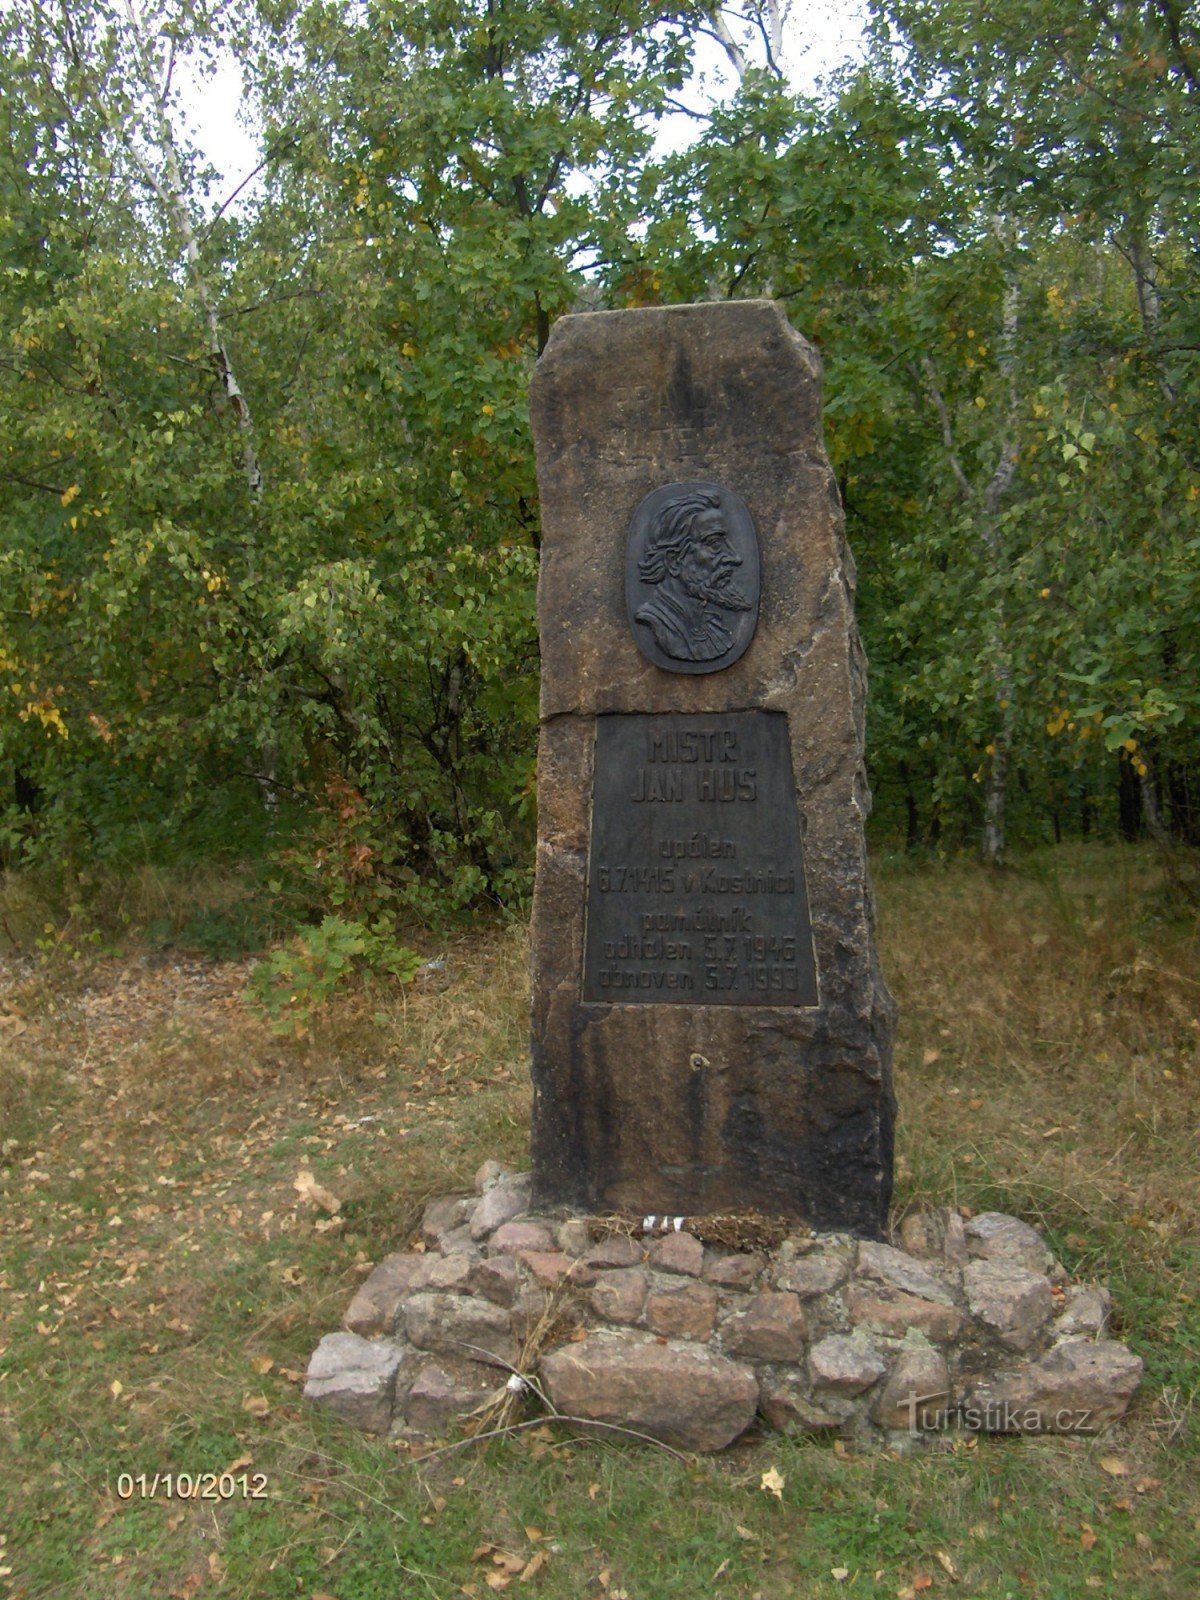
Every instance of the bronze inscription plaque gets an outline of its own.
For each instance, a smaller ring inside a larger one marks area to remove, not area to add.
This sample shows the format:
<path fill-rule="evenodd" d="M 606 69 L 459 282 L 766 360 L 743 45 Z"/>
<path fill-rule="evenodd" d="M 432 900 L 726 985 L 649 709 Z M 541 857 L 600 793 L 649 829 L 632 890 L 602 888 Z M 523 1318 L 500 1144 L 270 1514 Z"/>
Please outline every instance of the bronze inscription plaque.
<path fill-rule="evenodd" d="M 697 715 L 604 714 L 596 718 L 595 766 L 582 999 L 586 1002 L 816 1007 L 819 998 L 786 714 L 755 710 Z"/>

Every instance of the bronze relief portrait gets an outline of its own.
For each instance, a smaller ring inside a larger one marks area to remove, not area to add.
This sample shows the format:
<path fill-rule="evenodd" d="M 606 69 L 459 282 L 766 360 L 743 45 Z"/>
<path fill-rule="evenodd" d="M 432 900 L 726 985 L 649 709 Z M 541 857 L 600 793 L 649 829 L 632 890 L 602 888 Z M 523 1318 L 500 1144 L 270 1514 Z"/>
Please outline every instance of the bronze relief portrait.
<path fill-rule="evenodd" d="M 738 494 L 710 482 L 687 482 L 663 486 L 646 497 L 634 512 L 629 531 L 626 562 L 626 599 L 631 630 L 642 654 L 664 670 L 694 674 L 713 672 L 731 665 L 745 652 L 756 630 L 760 588 L 760 568 L 757 536 L 749 510 Z"/>

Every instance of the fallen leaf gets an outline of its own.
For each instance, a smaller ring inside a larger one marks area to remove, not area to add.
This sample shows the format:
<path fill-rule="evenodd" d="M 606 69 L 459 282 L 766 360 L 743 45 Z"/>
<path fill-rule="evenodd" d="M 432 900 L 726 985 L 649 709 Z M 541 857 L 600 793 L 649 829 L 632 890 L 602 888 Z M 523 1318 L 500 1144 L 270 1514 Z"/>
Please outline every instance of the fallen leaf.
<path fill-rule="evenodd" d="M 302 1167 L 292 1185 L 302 1200 L 332 1214 L 336 1214 L 340 1209 L 341 1201 L 327 1189 L 318 1183 L 310 1169 Z"/>
<path fill-rule="evenodd" d="M 490 1571 L 485 1576 L 485 1581 L 490 1588 L 498 1591 L 506 1589 L 511 1583 L 512 1577 L 497 1571 Z"/>
<path fill-rule="evenodd" d="M 123 1391 L 123 1384 L 118 1380 L 114 1379 L 109 1385 L 109 1389 L 114 1398 L 119 1398 Z"/>
<path fill-rule="evenodd" d="M 207 1563 L 210 1575 L 214 1582 L 221 1583 L 225 1576 L 225 1567 L 218 1552 L 214 1551 L 209 1553 Z"/>
<path fill-rule="evenodd" d="M 289 1265 L 280 1273 L 281 1280 L 285 1283 L 295 1286 L 302 1285 L 305 1281 L 304 1274 L 298 1265 Z"/>
<path fill-rule="evenodd" d="M 847 1567 L 839 1566 L 831 1569 L 831 1575 L 836 1581 L 841 1582 L 845 1581 L 849 1575 L 849 1569 Z"/>
<path fill-rule="evenodd" d="M 763 1473 L 761 1477 L 760 1488 L 782 1501 L 782 1491 L 786 1481 L 774 1466 Z"/>
<path fill-rule="evenodd" d="M 472 1553 L 469 1560 L 474 1563 L 484 1559 L 491 1554 L 497 1547 L 491 1543 L 485 1543 L 477 1546 Z"/>
<path fill-rule="evenodd" d="M 223 1475 L 230 1476 L 236 1474 L 245 1469 L 253 1465 L 254 1458 L 250 1453 L 236 1458 L 225 1470 Z"/>
<path fill-rule="evenodd" d="M 588 1492 L 588 1499 L 594 1501 L 600 1491 L 601 1486 L 599 1482 L 594 1482 L 589 1485 Z"/>
<path fill-rule="evenodd" d="M 519 1582 L 524 1583 L 531 1581 L 546 1564 L 548 1558 L 545 1551 L 538 1551 L 523 1568 L 519 1574 Z"/>
<path fill-rule="evenodd" d="M 729 1559 L 725 1557 L 714 1572 L 710 1582 L 714 1582 L 728 1570 L 730 1563 Z"/>
<path fill-rule="evenodd" d="M 251 1416 L 258 1418 L 266 1416 L 270 1410 L 270 1402 L 265 1396 L 245 1395 L 242 1401 L 242 1409 Z"/>
<path fill-rule="evenodd" d="M 260 1375 L 266 1375 L 271 1371 L 274 1365 L 274 1360 L 268 1355 L 256 1355 L 251 1358 L 250 1363 L 254 1371 Z"/>
<path fill-rule="evenodd" d="M 1124 1461 L 1115 1456 L 1109 1455 L 1099 1459 L 1099 1465 L 1102 1471 L 1113 1477 L 1123 1477 L 1129 1475 L 1129 1467 Z"/>
<path fill-rule="evenodd" d="M 959 1581 L 959 1574 L 949 1554 L 943 1550 L 936 1550 L 935 1558 L 950 1578 L 955 1582 Z"/>
<path fill-rule="evenodd" d="M 501 1550 L 497 1550 L 492 1557 L 493 1563 L 507 1573 L 515 1575 L 521 1571 L 525 1565 L 525 1557 Z"/>
<path fill-rule="evenodd" d="M 1137 1548 L 1143 1551 L 1148 1551 L 1152 1549 L 1152 1542 L 1149 1536 L 1142 1532 L 1138 1532 L 1135 1536 L 1135 1541 Z"/>
<path fill-rule="evenodd" d="M 533 1545 L 545 1539 L 545 1533 L 540 1529 L 534 1526 L 524 1526 L 524 1532 L 526 1537 Z"/>
<path fill-rule="evenodd" d="M 928 1048 L 923 1052 L 922 1061 L 923 1066 L 929 1066 L 935 1064 L 941 1057 L 941 1052 L 933 1048 Z"/>
<path fill-rule="evenodd" d="M 735 1531 L 738 1537 L 746 1541 L 757 1542 L 757 1536 L 749 1529 L 742 1525 L 735 1525 Z"/>
<path fill-rule="evenodd" d="M 933 1578 L 929 1574 L 919 1573 L 914 1575 L 912 1585 L 914 1592 L 920 1592 L 932 1587 L 933 1583 Z"/>
<path fill-rule="evenodd" d="M 1090 1525 L 1081 1524 L 1080 1544 L 1083 1549 L 1089 1551 L 1094 1548 L 1097 1542 L 1097 1537 Z"/>

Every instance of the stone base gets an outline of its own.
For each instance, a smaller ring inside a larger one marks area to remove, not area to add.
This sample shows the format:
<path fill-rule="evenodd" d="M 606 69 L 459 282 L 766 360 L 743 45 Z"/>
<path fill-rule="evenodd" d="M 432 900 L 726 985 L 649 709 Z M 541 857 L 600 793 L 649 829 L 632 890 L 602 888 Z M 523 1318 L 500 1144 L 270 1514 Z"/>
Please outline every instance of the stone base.
<path fill-rule="evenodd" d="M 430 1201 L 417 1241 L 378 1265 L 348 1306 L 343 1331 L 325 1336 L 312 1358 L 304 1394 L 358 1428 L 417 1441 L 444 1437 L 504 1416 L 537 1387 L 562 1417 L 627 1428 L 683 1450 L 712 1451 L 730 1444 L 752 1426 L 890 1442 L 947 1431 L 1092 1433 L 1123 1415 L 1142 1376 L 1142 1359 L 1104 1334 L 1111 1300 L 1104 1288 L 1070 1283 L 1035 1229 L 1013 1217 L 988 1212 L 965 1220 L 953 1209 L 910 1215 L 898 1229 L 898 1247 L 837 1234 L 791 1233 L 755 1217 L 620 1220 L 529 1214 L 530 1178 L 488 1162 L 476 1177 L 476 1194 Z"/>

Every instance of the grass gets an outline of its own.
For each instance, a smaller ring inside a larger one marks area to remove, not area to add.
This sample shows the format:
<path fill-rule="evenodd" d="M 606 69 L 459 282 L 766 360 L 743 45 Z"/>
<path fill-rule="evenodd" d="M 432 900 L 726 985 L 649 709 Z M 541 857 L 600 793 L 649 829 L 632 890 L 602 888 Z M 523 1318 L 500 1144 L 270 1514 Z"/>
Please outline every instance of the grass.
<path fill-rule="evenodd" d="M 1177 1600 L 1200 1589 L 1200 1337 L 1197 1161 L 1200 946 L 1195 928 L 1159 916 L 1154 864 L 1141 852 L 1094 847 L 1031 858 L 997 879 L 965 864 L 931 867 L 884 860 L 876 871 L 884 963 L 903 1010 L 895 1067 L 901 1112 L 897 1207 L 932 1201 L 1012 1210 L 1046 1228 L 1071 1269 L 1112 1284 L 1123 1336 L 1147 1359 L 1147 1381 L 1126 1424 L 1101 1439 L 951 1440 L 903 1459 L 771 1437 L 683 1465 L 657 1453 L 532 1433 L 421 1465 L 387 1444 L 360 1439 L 302 1404 L 298 1381 L 319 1335 L 334 1328 L 368 1265 L 403 1242 L 427 1195 L 465 1185 L 487 1155 L 524 1163 L 528 1114 L 524 930 L 492 928 L 438 950 L 448 963 L 428 984 L 373 988 L 335 1002 L 307 1042 L 279 1041 L 241 1003 L 247 966 L 126 943 L 106 953 L 73 938 L 0 963 L 0 1596 L 40 1600 L 334 1596 L 338 1600 L 515 1593 L 596 1600 L 956 1593 L 967 1600 L 1114 1595 Z M 117 1495 L 119 1473 L 216 1472 L 264 1474 L 268 1498 L 208 1501 Z M 305 1205 L 293 1184 L 302 1167 L 343 1200 L 337 1225 Z M 187 927 L 186 893 L 163 884 L 177 928 Z M 786 1480 L 779 1500 L 760 1486 L 771 1466 Z"/>

